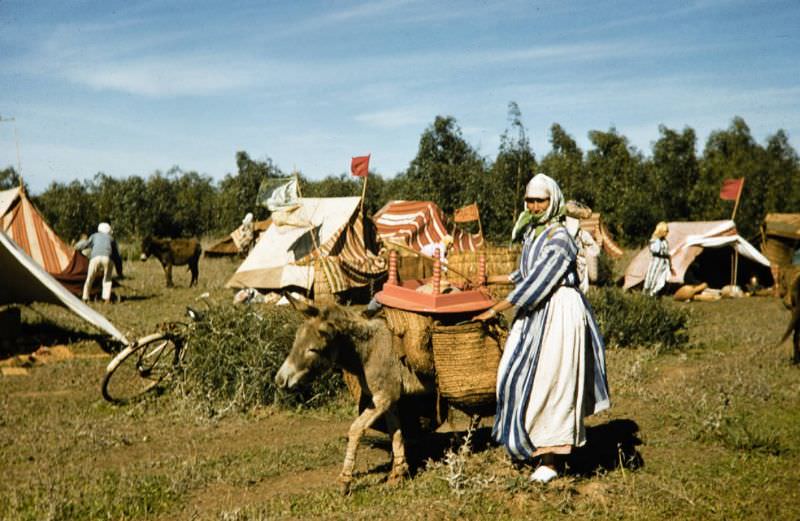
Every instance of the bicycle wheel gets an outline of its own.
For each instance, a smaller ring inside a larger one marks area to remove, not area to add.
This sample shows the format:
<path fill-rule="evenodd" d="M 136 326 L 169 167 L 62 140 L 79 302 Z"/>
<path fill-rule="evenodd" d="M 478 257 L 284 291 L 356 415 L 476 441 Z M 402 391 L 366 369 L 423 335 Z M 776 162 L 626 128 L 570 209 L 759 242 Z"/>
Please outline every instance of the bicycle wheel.
<path fill-rule="evenodd" d="M 141 338 L 114 357 L 107 367 L 101 386 L 102 396 L 109 402 L 121 404 L 126 403 L 155 388 L 171 374 L 174 368 L 179 361 L 179 351 L 174 336 L 164 333 L 158 333 Z"/>

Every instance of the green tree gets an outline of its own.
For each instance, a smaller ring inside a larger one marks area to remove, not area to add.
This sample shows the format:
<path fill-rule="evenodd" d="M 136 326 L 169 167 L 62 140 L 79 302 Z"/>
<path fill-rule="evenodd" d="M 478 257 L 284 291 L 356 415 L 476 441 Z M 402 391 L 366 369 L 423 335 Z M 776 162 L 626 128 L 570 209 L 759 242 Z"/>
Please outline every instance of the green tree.
<path fill-rule="evenodd" d="M 495 241 L 502 241 L 507 239 L 519 212 L 522 210 L 525 185 L 536 171 L 536 159 L 522 121 L 521 111 L 516 103 L 512 101 L 508 106 L 508 118 L 509 126 L 502 135 L 497 157 L 490 170 L 491 181 L 489 190 L 482 190 L 484 203 L 480 208 L 484 231 L 489 238 Z"/>
<path fill-rule="evenodd" d="M 176 194 L 176 208 L 174 214 L 175 222 L 182 236 L 201 236 L 214 229 L 214 211 L 216 200 L 216 192 L 209 176 L 203 176 L 193 171 L 181 173 L 175 180 L 174 187 Z"/>
<path fill-rule="evenodd" d="M 4 190 L 17 187 L 20 185 L 21 178 L 13 167 L 7 167 L 6 169 L 0 170 L 0 190 Z M 23 185 L 26 190 L 27 192 L 27 187 Z"/>
<path fill-rule="evenodd" d="M 421 137 L 417 154 L 405 173 L 404 190 L 408 199 L 431 200 L 437 203 L 445 213 L 450 214 L 458 207 L 474 202 L 482 203 L 487 191 L 488 178 L 483 160 L 478 154 L 463 138 L 461 132 L 454 118 L 450 117 L 437 116 L 433 124 L 424 131 Z"/>
<path fill-rule="evenodd" d="M 591 206 L 594 204 L 594 193 L 590 178 L 586 175 L 586 171 L 583 161 L 583 152 L 572 137 L 558 124 L 554 123 L 551 127 L 550 134 L 551 151 L 543 159 L 540 166 L 540 170 L 557 181 L 566 198 L 580 201 Z"/>
<path fill-rule="evenodd" d="M 737 227 L 742 235 L 748 238 L 755 238 L 764 213 L 764 200 L 769 182 L 764 150 L 755 141 L 748 126 L 742 118 L 736 116 L 727 130 L 713 131 L 706 142 L 700 167 L 699 181 L 692 191 L 690 198 L 694 212 L 693 219 L 704 220 L 730 219 L 735 205 L 733 201 L 724 201 L 719 198 L 720 188 L 724 179 L 745 178 L 745 182 L 736 216 Z"/>
<path fill-rule="evenodd" d="M 765 192 L 764 207 L 764 212 L 793 212 L 800 209 L 800 161 L 797 153 L 789 143 L 788 136 L 782 129 L 768 137 L 765 153 L 767 176 L 767 184 Z"/>
<path fill-rule="evenodd" d="M 39 195 L 31 198 L 48 223 L 62 239 L 71 242 L 78 240 L 82 234 L 90 234 L 94 232 L 99 222 L 93 199 L 87 189 L 87 185 L 76 180 L 66 184 L 53 182 Z"/>
<path fill-rule="evenodd" d="M 589 136 L 594 148 L 587 153 L 586 167 L 591 174 L 591 186 L 594 192 L 595 205 L 593 209 L 604 213 L 604 219 L 622 241 L 631 244 L 640 242 L 650 235 L 653 220 L 652 195 L 646 188 L 652 185 L 652 177 L 648 175 L 642 155 L 628 144 L 628 140 L 613 128 L 607 132 L 591 131 Z"/>
<path fill-rule="evenodd" d="M 691 214 L 689 197 L 691 189 L 696 185 L 699 177 L 699 163 L 696 152 L 696 136 L 693 129 L 686 127 L 680 132 L 659 125 L 660 139 L 654 144 L 653 151 L 652 165 L 654 178 L 653 195 L 655 213 L 653 217 L 656 221 L 672 221 L 687 220 Z"/>
<path fill-rule="evenodd" d="M 227 231 L 238 226 L 246 213 L 253 212 L 255 219 L 264 219 L 268 213 L 267 209 L 256 205 L 256 200 L 261 182 L 266 178 L 273 178 L 282 177 L 286 175 L 272 163 L 271 159 L 267 158 L 262 161 L 253 161 L 246 152 L 240 151 L 235 154 L 238 171 L 236 175 L 226 175 L 219 185 L 219 192 L 217 200 L 217 212 L 215 220 L 220 228 L 216 231 Z"/>

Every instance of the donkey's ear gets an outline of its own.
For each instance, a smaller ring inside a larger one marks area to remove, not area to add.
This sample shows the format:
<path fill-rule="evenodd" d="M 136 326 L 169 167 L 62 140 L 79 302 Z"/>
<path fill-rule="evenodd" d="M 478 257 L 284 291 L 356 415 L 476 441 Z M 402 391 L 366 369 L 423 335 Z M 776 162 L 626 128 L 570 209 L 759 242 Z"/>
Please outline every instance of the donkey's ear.
<path fill-rule="evenodd" d="M 283 292 L 283 296 L 287 299 L 294 309 L 298 310 L 304 314 L 309 317 L 313 317 L 318 316 L 320 312 L 318 308 L 301 301 L 291 296 L 290 292 Z"/>

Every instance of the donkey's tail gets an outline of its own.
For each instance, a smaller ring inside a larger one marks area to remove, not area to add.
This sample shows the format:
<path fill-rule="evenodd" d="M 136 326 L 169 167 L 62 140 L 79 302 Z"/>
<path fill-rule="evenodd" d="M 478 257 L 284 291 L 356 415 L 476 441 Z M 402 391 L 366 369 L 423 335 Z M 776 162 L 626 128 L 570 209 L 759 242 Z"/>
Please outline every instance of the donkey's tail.
<path fill-rule="evenodd" d="M 789 288 L 791 292 L 790 302 L 792 303 L 792 317 L 780 342 L 781 344 L 786 341 L 789 336 L 793 331 L 800 335 L 799 327 L 800 329 L 800 277 L 797 277 L 792 283 Z"/>
<path fill-rule="evenodd" d="M 792 312 L 792 316 L 786 330 L 781 339 L 779 345 L 786 341 L 793 332 L 797 330 L 800 326 L 800 302 L 796 302 L 793 308 Z"/>

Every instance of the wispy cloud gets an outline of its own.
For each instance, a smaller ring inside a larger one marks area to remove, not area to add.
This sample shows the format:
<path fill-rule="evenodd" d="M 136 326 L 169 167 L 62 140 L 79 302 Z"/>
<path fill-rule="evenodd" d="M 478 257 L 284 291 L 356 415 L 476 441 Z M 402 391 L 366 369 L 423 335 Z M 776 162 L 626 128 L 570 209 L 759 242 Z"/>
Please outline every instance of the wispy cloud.
<path fill-rule="evenodd" d="M 409 126 L 417 126 L 430 122 L 430 111 L 418 106 L 412 107 L 402 107 L 359 114 L 355 117 L 355 121 L 371 126 L 382 128 L 397 128 Z"/>
<path fill-rule="evenodd" d="M 189 95 L 206 95 L 222 93 L 252 85 L 255 76 L 246 69 L 239 68 L 223 60 L 201 60 L 194 57 L 187 58 L 152 58 L 144 60 L 133 60 L 126 63 L 104 63 L 89 67 L 77 66 L 64 71 L 65 77 L 76 83 L 84 84 L 96 90 L 112 90 L 132 94 L 157 97 Z"/>

